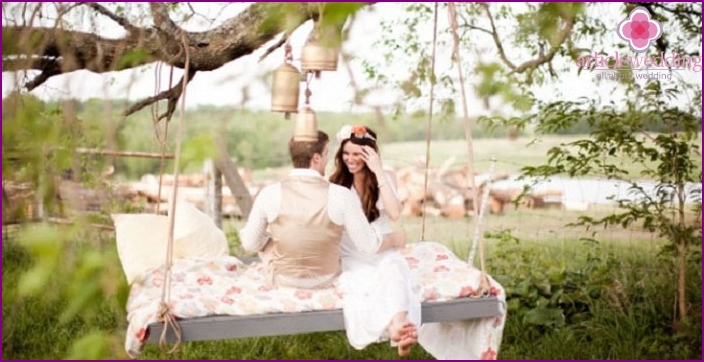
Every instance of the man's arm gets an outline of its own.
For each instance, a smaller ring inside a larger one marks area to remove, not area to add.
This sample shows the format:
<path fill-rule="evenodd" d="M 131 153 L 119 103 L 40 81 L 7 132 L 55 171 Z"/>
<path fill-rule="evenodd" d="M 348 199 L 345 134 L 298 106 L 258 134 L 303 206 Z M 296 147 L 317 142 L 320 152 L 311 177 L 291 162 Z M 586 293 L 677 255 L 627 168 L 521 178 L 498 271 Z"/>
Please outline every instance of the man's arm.
<path fill-rule="evenodd" d="M 270 237 L 269 233 L 267 231 L 268 221 L 266 213 L 264 209 L 264 205 L 270 205 L 271 192 L 270 188 L 265 188 L 260 193 L 254 202 L 248 219 L 246 225 L 239 231 L 240 240 L 243 248 L 248 251 L 253 252 L 258 252 L 264 248 Z"/>

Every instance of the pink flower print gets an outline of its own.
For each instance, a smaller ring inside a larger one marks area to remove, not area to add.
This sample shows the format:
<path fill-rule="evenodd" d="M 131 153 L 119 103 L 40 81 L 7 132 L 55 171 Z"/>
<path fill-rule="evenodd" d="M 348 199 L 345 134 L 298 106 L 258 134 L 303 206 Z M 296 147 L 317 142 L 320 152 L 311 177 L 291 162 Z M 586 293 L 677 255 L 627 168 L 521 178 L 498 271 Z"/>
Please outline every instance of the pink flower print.
<path fill-rule="evenodd" d="M 500 294 L 500 289 L 497 288 L 492 286 L 490 289 L 489 294 L 493 296 L 496 296 Z"/>
<path fill-rule="evenodd" d="M 471 296 L 475 293 L 474 289 L 470 286 L 463 286 L 460 291 L 459 293 L 459 297 L 467 297 Z"/>
<path fill-rule="evenodd" d="M 157 287 L 163 286 L 162 285 L 164 281 L 163 277 L 154 277 L 152 280 L 152 284 Z"/>
<path fill-rule="evenodd" d="M 258 289 L 259 291 L 266 292 L 273 290 L 275 287 L 271 285 L 261 285 L 263 286 L 259 286 Z"/>
<path fill-rule="evenodd" d="M 502 321 L 503 318 L 499 316 L 494 318 L 492 325 L 493 328 L 497 328 L 501 325 Z"/>
<path fill-rule="evenodd" d="M 414 269 L 418 267 L 419 263 L 419 260 L 413 257 L 406 257 L 406 260 L 408 265 L 410 269 Z"/>
<path fill-rule="evenodd" d="M 222 302 L 230 305 L 234 303 L 234 300 L 230 298 L 227 296 L 223 296 L 221 299 Z"/>
<path fill-rule="evenodd" d="M 227 295 L 236 294 L 241 294 L 242 291 L 241 288 L 236 287 L 232 286 L 234 287 L 229 288 L 226 293 Z"/>
<path fill-rule="evenodd" d="M 643 7 L 637 7 L 630 12 L 629 17 L 619 23 L 617 30 L 618 36 L 629 42 L 630 48 L 637 53 L 641 53 L 646 51 L 654 41 L 661 37 L 662 33 L 662 25 L 659 21 L 651 19 L 650 13 Z"/>
<path fill-rule="evenodd" d="M 481 360 L 495 360 L 497 355 L 496 351 L 495 351 L 489 347 L 486 351 L 482 352 L 481 356 L 480 357 Z"/>
<path fill-rule="evenodd" d="M 237 271 L 238 267 L 238 265 L 236 264 L 231 264 L 227 266 L 227 271 L 232 272 Z"/>
<path fill-rule="evenodd" d="M 436 257 L 436 261 L 445 260 L 449 259 L 449 256 L 446 254 L 438 254 Z"/>
<path fill-rule="evenodd" d="M 141 328 L 137 331 L 136 336 L 136 337 L 140 342 L 144 342 L 147 339 L 148 335 L 146 328 Z"/>
<path fill-rule="evenodd" d="M 212 280 L 210 277 L 206 276 L 202 276 L 197 279 L 197 283 L 200 285 L 212 285 Z"/>
<path fill-rule="evenodd" d="M 439 295 L 435 290 L 429 290 L 424 293 L 424 300 L 434 300 L 438 299 Z"/>
<path fill-rule="evenodd" d="M 447 267 L 443 265 L 441 265 L 434 268 L 434 272 L 443 272 L 451 270 Z"/>
<path fill-rule="evenodd" d="M 178 296 L 180 297 L 178 298 L 183 299 L 192 299 L 195 297 L 191 294 L 183 294 Z"/>
<path fill-rule="evenodd" d="M 297 298 L 303 300 L 312 298 L 312 292 L 310 291 L 298 289 L 294 294 Z"/>

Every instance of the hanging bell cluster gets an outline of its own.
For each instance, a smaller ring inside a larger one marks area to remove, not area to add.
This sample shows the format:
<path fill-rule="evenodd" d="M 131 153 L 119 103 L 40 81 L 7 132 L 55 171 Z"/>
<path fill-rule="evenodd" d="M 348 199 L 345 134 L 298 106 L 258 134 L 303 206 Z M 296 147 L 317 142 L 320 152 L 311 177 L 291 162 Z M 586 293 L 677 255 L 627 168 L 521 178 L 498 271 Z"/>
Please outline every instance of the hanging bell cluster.
<path fill-rule="evenodd" d="M 321 71 L 336 71 L 339 57 L 339 46 L 333 46 L 329 43 L 339 43 L 339 34 L 335 34 L 332 30 L 323 32 L 320 27 L 317 21 L 301 52 L 301 67 L 304 77 L 292 63 L 293 58 L 290 44 L 287 42 L 285 46 L 285 56 L 284 63 L 273 72 L 271 111 L 284 113 L 286 119 L 290 119 L 290 113 L 298 113 L 294 125 L 293 137 L 294 141 L 318 141 L 318 125 L 316 112 L 310 106 L 310 98 L 312 94 L 309 87 L 310 79 L 307 75 L 312 74 L 317 78 Z M 304 105 L 299 111 L 300 84 L 303 80 L 306 84 L 305 99 Z"/>

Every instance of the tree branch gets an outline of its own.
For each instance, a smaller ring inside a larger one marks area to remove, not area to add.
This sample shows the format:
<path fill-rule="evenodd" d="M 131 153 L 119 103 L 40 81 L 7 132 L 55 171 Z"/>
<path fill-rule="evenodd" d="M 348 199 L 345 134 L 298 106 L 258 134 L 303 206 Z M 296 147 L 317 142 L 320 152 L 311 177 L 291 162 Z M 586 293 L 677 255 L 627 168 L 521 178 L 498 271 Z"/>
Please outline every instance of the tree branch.
<path fill-rule="evenodd" d="M 30 59 L 24 58 L 4 59 L 2 63 L 2 72 L 11 72 L 23 70 L 41 70 L 47 67 L 47 63 L 55 62 L 60 63 L 60 60 L 57 58 L 41 57 L 35 57 Z"/>
<path fill-rule="evenodd" d="M 125 117 L 130 115 L 145 107 L 161 100 L 168 100 L 167 110 L 157 118 L 156 123 L 163 119 L 170 119 L 175 111 L 178 99 L 179 99 L 182 93 L 184 78 L 187 84 L 192 80 L 198 70 L 193 69 L 189 69 L 188 74 L 183 76 L 179 82 L 171 88 L 156 95 L 139 101 L 123 112 Z"/>
<path fill-rule="evenodd" d="M 546 63 L 550 63 L 562 45 L 569 36 L 575 24 L 575 15 L 565 15 L 563 18 L 564 24 L 554 45 L 552 43 L 549 50 L 546 55 L 539 53 L 538 57 L 539 58 L 527 61 L 514 68 L 514 73 L 522 73 L 529 69 L 537 68 L 539 66 Z"/>
<path fill-rule="evenodd" d="M 161 31 L 166 34 L 173 35 L 179 35 L 183 30 L 174 23 L 170 17 L 168 13 L 168 4 L 160 2 L 149 2 L 150 8 L 153 18 L 155 28 Z"/>
<path fill-rule="evenodd" d="M 466 24 L 462 24 L 464 25 L 460 25 L 460 27 L 469 28 L 467 29 L 481 31 L 493 36 L 494 33 L 491 31 L 487 29 L 480 27 L 472 25 Z"/>
<path fill-rule="evenodd" d="M 277 49 L 284 45 L 290 36 L 290 33 L 286 32 L 287 33 L 284 33 L 281 39 L 267 49 L 263 55 L 259 58 L 259 62 L 260 62 Z"/>
<path fill-rule="evenodd" d="M 678 7 L 674 9 L 666 6 L 667 3 L 652 3 L 638 2 L 634 4 L 641 6 L 650 6 L 662 9 L 678 17 L 684 14 L 693 16 L 701 19 L 702 15 L 702 11 L 696 12 L 698 11 L 690 9 L 683 7 Z M 683 5 L 681 4 L 675 4 L 678 5 Z"/>
<path fill-rule="evenodd" d="M 61 62 L 57 59 L 42 59 L 43 66 L 42 68 L 42 72 L 33 79 L 25 84 L 25 87 L 30 91 L 34 89 L 39 86 L 45 82 L 51 77 L 56 75 L 61 74 Z"/>
<path fill-rule="evenodd" d="M 543 45 L 540 45 L 540 51 L 537 58 L 524 62 L 517 66 L 509 60 L 506 55 L 500 38 L 496 30 L 494 20 L 487 3 L 479 3 L 484 9 L 489 19 L 491 27 L 490 33 L 498 50 L 500 59 L 513 71 L 509 72 L 521 74 L 528 70 L 534 69 L 545 63 L 550 63 L 562 45 L 568 38 L 575 24 L 575 15 L 565 12 L 561 12 L 560 16 L 564 23 L 555 42 L 551 46 L 546 55 L 544 52 Z"/>
<path fill-rule="evenodd" d="M 138 29 L 133 25 L 125 18 L 117 15 L 99 3 L 91 2 L 84 2 L 83 4 L 91 8 L 101 14 L 106 16 L 120 25 L 124 28 L 129 32 L 132 32 Z"/>
<path fill-rule="evenodd" d="M 185 68 L 185 54 L 181 40 L 182 34 L 187 38 L 190 67 L 194 71 L 207 71 L 217 69 L 231 61 L 250 54 L 283 32 L 289 32 L 318 15 L 320 8 L 318 3 L 254 3 L 243 11 L 211 30 L 199 32 L 186 32 L 169 18 L 168 5 L 161 3 L 150 3 L 151 13 L 154 17 L 154 27 L 144 28 L 135 26 L 100 4 L 86 3 L 85 5 L 116 22 L 129 30 L 127 35 L 119 39 L 108 39 L 92 33 L 54 28 L 23 26 L 3 26 L 3 62 L 12 62 L 11 66 L 3 66 L 3 70 L 41 69 L 43 73 L 27 85 L 36 87 L 55 75 L 83 69 L 99 73 L 132 68 L 158 61 L 180 68 Z M 35 58 L 60 59 L 60 63 L 49 63 L 40 65 L 34 60 L 23 63 L 13 60 Z M 125 113 L 132 113 L 141 107 L 134 108 Z M 18 69 L 20 64 L 25 64 L 24 68 Z M 284 22 L 280 17 L 287 17 Z"/>
<path fill-rule="evenodd" d="M 502 60 L 508 67 L 512 69 L 516 69 L 515 65 L 509 60 L 506 55 L 501 41 L 496 30 L 494 20 L 487 3 L 479 3 L 484 9 L 489 19 L 491 27 L 491 34 L 498 51 L 499 55 Z"/>

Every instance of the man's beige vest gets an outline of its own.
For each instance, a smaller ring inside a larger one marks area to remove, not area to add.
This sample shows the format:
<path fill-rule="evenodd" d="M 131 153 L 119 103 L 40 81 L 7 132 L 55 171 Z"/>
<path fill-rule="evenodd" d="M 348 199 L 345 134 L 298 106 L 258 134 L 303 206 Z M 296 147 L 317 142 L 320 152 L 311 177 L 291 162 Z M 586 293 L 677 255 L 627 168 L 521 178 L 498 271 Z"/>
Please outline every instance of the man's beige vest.
<path fill-rule="evenodd" d="M 309 288 L 320 288 L 330 286 L 340 271 L 340 247 L 343 227 L 332 222 L 328 215 L 328 192 L 330 185 L 325 179 L 314 177 L 297 177 L 291 176 L 281 182 L 281 206 L 277 217 L 271 224 L 271 246 L 273 255 L 269 263 L 269 271 L 274 285 Z"/>

